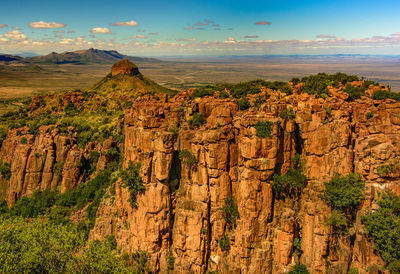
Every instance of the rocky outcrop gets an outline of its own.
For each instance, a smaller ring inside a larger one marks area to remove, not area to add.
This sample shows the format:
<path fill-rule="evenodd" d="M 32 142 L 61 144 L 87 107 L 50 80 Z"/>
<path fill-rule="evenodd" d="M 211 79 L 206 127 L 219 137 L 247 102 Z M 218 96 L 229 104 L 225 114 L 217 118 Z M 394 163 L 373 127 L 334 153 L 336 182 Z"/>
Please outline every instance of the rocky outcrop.
<path fill-rule="evenodd" d="M 377 273 L 383 262 L 373 251 L 373 245 L 367 236 L 359 217 L 367 206 L 375 204 L 376 191 L 387 188 L 399 192 L 399 177 L 396 170 L 383 174 L 378 172 L 380 166 L 400 157 L 400 103 L 391 100 L 375 101 L 365 98 L 350 103 L 339 97 L 330 97 L 325 100 L 304 94 L 284 97 L 274 94 L 258 109 L 253 108 L 247 111 L 238 111 L 235 101 L 209 97 L 187 101 L 187 93 L 181 93 L 168 102 L 154 100 L 146 97 L 136 102 L 125 116 L 125 135 L 124 166 L 130 161 L 142 162 L 141 173 L 147 191 L 138 196 L 137 208 L 132 208 L 128 201 L 129 193 L 119 182 L 115 186 L 115 196 L 104 200 L 98 212 L 96 224 L 90 235 L 90 239 L 100 239 L 111 233 L 115 235 L 119 246 L 128 251 L 144 250 L 149 252 L 152 271 L 166 272 L 167 266 L 166 257 L 170 249 L 175 257 L 174 272 L 179 273 L 204 273 L 209 270 L 217 270 L 221 273 L 287 273 L 295 263 L 302 262 L 313 273 L 325 273 L 328 269 L 334 273 L 345 273 L 351 265 L 358 268 L 361 273 Z M 367 182 L 366 199 L 358 213 L 355 225 L 347 236 L 335 236 L 325 222 L 330 213 L 330 208 L 319 198 L 324 189 L 324 183 L 332 178 L 335 173 L 347 174 L 353 172 L 360 173 Z M 272 194 L 271 183 L 273 174 L 287 172 L 291 159 L 296 153 L 301 154 L 306 164 L 307 185 L 298 199 L 278 199 Z M 238 204 L 239 216 L 234 227 L 225 222 L 222 210 L 225 200 L 232 195 Z M 271 137 L 263 138 L 257 136 L 255 126 L 258 121 L 272 121 Z M 198 128 L 191 128 L 188 122 L 195 113 L 201 113 L 206 122 Z M 181 150 L 189 150 L 198 161 L 191 166 L 178 156 Z M 281 111 L 292 107 L 296 114 L 294 119 L 284 119 L 280 117 Z M 230 238 L 228 250 L 221 250 L 220 241 L 224 237 Z M 301 247 L 293 245 L 296 241 L 301 243 Z"/>
<path fill-rule="evenodd" d="M 38 135 L 29 134 L 29 128 L 12 129 L 8 133 L 7 138 L 3 141 L 0 153 L 0 161 L 10 163 L 11 165 L 11 176 L 9 180 L 0 177 L 2 185 L 2 198 L 6 201 L 8 205 L 12 205 L 16 200 L 23 196 L 31 196 L 35 191 L 49 189 L 57 190 L 64 192 L 71 188 L 76 186 L 86 178 L 81 165 L 83 160 L 89 157 L 89 151 L 104 151 L 111 147 L 112 140 L 106 140 L 103 145 L 96 143 L 89 143 L 85 149 L 78 148 L 72 129 L 70 136 L 64 136 L 60 134 L 56 126 L 42 126 L 39 130 Z M 97 170 L 103 169 L 107 161 L 102 154 L 97 164 Z"/>
<path fill-rule="evenodd" d="M 103 198 L 97 213 L 96 223 L 89 236 L 91 240 L 102 239 L 111 234 L 115 235 L 119 247 L 125 252 L 148 251 L 151 271 L 167 273 L 170 252 L 175 258 L 173 268 L 175 273 L 205 273 L 216 270 L 220 273 L 287 273 L 297 263 L 302 263 L 313 273 L 346 273 L 350 266 L 358 269 L 360 273 L 379 273 L 384 263 L 375 252 L 360 218 L 369 207 L 375 208 L 379 190 L 390 189 L 400 195 L 400 103 L 392 100 L 374 101 L 365 97 L 350 103 L 342 92 L 324 99 L 305 94 L 288 95 L 264 90 L 262 94 L 248 96 L 251 102 L 260 97 L 269 98 L 259 107 L 240 112 L 234 99 L 220 99 L 216 96 L 188 100 L 188 92 L 182 92 L 170 99 L 166 96 L 154 97 L 149 95 L 139 98 L 124 115 L 124 154 L 123 167 L 128 167 L 130 161 L 141 163 L 140 174 L 146 189 L 137 198 L 137 206 L 133 208 L 129 201 L 130 193 L 119 179 Z M 11 164 L 11 179 L 0 178 L 3 195 L 9 205 L 19 198 L 47 188 L 58 189 L 63 192 L 84 182 L 86 178 L 80 164 L 89 157 L 90 151 L 104 152 L 119 145 L 111 139 L 98 143 L 90 143 L 84 148 L 78 148 L 72 129 L 68 136 L 62 136 L 54 126 L 40 127 L 40 133 L 32 136 L 27 128 L 10 130 L 0 149 L 0 160 Z M 336 173 L 347 174 L 352 172 L 359 173 L 366 182 L 365 199 L 357 212 L 354 224 L 346 235 L 336 235 L 326 223 L 331 211 L 330 207 L 320 199 L 324 186 Z M 279 198 L 274 195 L 271 184 L 274 174 L 286 174 L 296 153 L 304 160 L 308 183 L 297 198 Z M 237 204 L 239 217 L 233 225 L 226 221 L 222 210 L 226 199 L 232 196 Z M 260 137 L 255 127 L 258 122 L 271 122 L 270 136 Z M 105 152 L 99 155 L 96 170 L 104 169 L 109 161 Z M 186 159 L 182 151 L 194 156 L 195 161 Z M 281 115 L 292 108 L 295 115 Z"/>
<path fill-rule="evenodd" d="M 111 74 L 112 76 L 121 75 L 126 75 L 133 76 L 139 74 L 139 68 L 127 59 L 124 59 L 120 61 L 115 63 L 112 67 L 111 70 Z"/>

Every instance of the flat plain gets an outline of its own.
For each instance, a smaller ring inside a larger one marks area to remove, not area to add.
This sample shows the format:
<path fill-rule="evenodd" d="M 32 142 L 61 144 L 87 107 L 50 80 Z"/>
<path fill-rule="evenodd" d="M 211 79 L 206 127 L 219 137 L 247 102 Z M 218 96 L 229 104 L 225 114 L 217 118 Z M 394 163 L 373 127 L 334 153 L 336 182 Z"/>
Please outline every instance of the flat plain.
<path fill-rule="evenodd" d="M 390 85 L 393 91 L 400 92 L 400 56 L 343 56 L 271 56 L 249 57 L 206 57 L 188 58 L 166 57 L 160 58 L 164 62 L 143 62 L 137 63 L 142 73 L 151 79 L 166 87 L 179 90 L 221 82 L 230 82 L 234 83 L 256 79 L 288 81 L 294 77 L 301 77 L 322 72 L 330 73 L 341 72 L 353 74 Z M 85 89 L 89 87 L 109 73 L 111 65 L 72 65 L 68 64 L 58 65 L 11 65 L 1 64 L 0 69 L 0 114 L 16 108 L 22 99 L 33 94 L 62 90 Z"/>

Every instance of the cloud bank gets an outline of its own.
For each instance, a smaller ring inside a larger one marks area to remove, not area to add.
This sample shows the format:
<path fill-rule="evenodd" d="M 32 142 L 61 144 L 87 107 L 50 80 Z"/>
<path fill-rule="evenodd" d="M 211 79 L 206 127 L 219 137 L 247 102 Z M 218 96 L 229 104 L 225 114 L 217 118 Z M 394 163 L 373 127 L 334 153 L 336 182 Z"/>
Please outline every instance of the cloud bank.
<path fill-rule="evenodd" d="M 53 22 L 48 22 L 41 21 L 37 22 L 31 22 L 28 24 L 31 28 L 38 29 L 45 29 L 58 28 L 62 28 L 66 27 L 66 24 Z"/>

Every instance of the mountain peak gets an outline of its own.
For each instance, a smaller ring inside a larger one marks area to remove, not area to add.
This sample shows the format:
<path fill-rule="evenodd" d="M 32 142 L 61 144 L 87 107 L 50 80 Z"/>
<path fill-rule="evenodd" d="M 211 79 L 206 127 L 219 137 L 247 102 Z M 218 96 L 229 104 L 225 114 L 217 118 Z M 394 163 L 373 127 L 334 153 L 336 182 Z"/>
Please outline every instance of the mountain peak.
<path fill-rule="evenodd" d="M 127 59 L 123 59 L 123 60 L 117 62 L 112 66 L 111 71 L 112 76 L 119 75 L 129 75 L 133 76 L 139 74 L 139 70 L 137 66 L 133 63 Z"/>

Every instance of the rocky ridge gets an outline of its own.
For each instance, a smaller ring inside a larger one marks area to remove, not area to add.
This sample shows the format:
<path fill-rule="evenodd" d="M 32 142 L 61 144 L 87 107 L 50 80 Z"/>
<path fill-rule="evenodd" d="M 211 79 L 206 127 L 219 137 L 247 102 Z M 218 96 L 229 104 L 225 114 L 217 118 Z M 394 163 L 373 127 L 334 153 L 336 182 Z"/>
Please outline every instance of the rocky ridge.
<path fill-rule="evenodd" d="M 141 162 L 140 174 L 147 190 L 138 196 L 136 209 L 129 202 L 129 192 L 120 180 L 114 185 L 115 194 L 104 197 L 97 212 L 96 224 L 90 233 L 90 240 L 102 239 L 111 234 L 115 235 L 118 246 L 128 252 L 147 251 L 150 257 L 149 266 L 152 271 L 164 273 L 170 268 L 167 259 L 171 252 L 175 259 L 173 271 L 177 273 L 203 273 L 216 270 L 220 273 L 284 273 L 289 271 L 295 263 L 302 263 L 313 273 L 346 273 L 352 264 L 361 273 L 379 273 L 384 263 L 374 251 L 360 218 L 368 207 L 376 208 L 377 192 L 388 188 L 399 195 L 400 168 L 395 165 L 400 158 L 400 103 L 394 100 L 373 100 L 366 96 L 349 103 L 346 95 L 335 89 L 330 89 L 331 97 L 324 99 L 298 92 L 292 95 L 264 89 L 261 94 L 246 96 L 253 104 L 260 95 L 268 99 L 259 106 L 242 111 L 234 99 L 220 99 L 218 94 L 189 100 L 190 91 L 183 91 L 173 97 L 146 95 L 137 99 L 124 115 L 124 168 L 131 162 Z M 1 146 L 0 160 L 11 164 L 11 179 L 0 178 L 3 195 L 10 206 L 19 198 L 31 195 L 34 191 L 52 188 L 63 192 L 85 182 L 80 164 L 91 151 L 103 152 L 118 144 L 111 138 L 101 143 L 92 141 L 83 148 L 78 147 L 73 127 L 67 137 L 59 132 L 56 126 L 41 126 L 37 135 L 29 134 L 28 128 L 11 129 Z M 326 223 L 331 209 L 320 197 L 324 189 L 324 182 L 329 181 L 336 173 L 347 174 L 352 172 L 361 174 L 366 183 L 365 199 L 357 212 L 356 220 L 348 235 L 336 235 Z M 277 199 L 272 190 L 271 183 L 273 175 L 286 173 L 295 154 L 300 154 L 305 163 L 305 173 L 309 182 L 297 199 Z M 234 226 L 225 221 L 222 209 L 226 199 L 232 196 L 236 199 L 239 215 Z M 272 122 L 270 138 L 257 136 L 256 123 Z M 189 151 L 196 159 L 192 164 L 180 157 L 180 151 Z M 107 166 L 107 157 L 101 154 L 95 170 L 99 170 Z M 392 164 L 396 167 L 389 172 L 379 172 L 379 166 Z M 221 240 L 228 238 L 228 247 L 221 249 Z M 283 111 L 293 110 L 293 115 L 282 115 Z M 190 123 L 196 117 L 205 123 Z M 300 239 L 301 247 L 296 246 L 295 239 Z M 40 107 L 40 102 L 34 102 L 34 108 Z"/>

